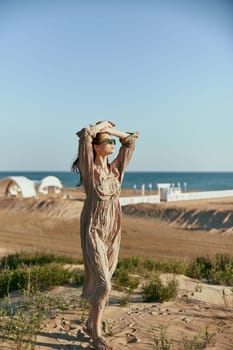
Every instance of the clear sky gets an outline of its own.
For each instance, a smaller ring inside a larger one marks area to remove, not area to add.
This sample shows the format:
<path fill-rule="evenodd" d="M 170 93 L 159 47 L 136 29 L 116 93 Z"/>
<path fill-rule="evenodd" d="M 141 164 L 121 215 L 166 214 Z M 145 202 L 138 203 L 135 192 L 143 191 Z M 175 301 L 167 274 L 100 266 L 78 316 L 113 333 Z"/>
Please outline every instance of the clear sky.
<path fill-rule="evenodd" d="M 180 171 L 233 171 L 233 2 L 224 0 L 185 0 L 140 0 L 75 0 L 45 0 L 0 0 L 0 170 L 69 170 L 77 149 L 76 131 L 99 120 L 113 120 L 119 129 L 127 131 L 139 131 L 141 135 L 129 170 Z"/>

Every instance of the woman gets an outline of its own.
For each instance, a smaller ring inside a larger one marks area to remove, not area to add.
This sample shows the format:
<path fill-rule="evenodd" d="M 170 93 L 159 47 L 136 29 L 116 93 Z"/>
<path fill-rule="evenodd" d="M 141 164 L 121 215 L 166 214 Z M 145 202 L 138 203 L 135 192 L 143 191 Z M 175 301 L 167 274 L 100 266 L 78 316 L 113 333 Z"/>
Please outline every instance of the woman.
<path fill-rule="evenodd" d="M 78 157 L 72 167 L 74 171 L 79 171 L 86 193 L 86 197 L 81 216 L 81 226 L 80 231 L 85 270 L 85 279 L 82 296 L 87 299 L 90 305 L 90 309 L 88 319 L 86 323 L 86 328 L 92 339 L 94 347 L 98 350 L 111 350 L 102 337 L 101 322 L 103 309 L 108 299 L 111 288 L 111 278 L 116 267 L 117 263 L 120 243 L 121 227 L 121 210 L 119 199 L 121 184 L 123 179 L 124 171 L 128 164 L 134 150 L 137 133 L 132 134 L 116 130 L 114 123 L 107 121 L 97 123 L 89 128 L 85 128 L 78 132 L 79 140 Z M 110 164 L 107 158 L 115 152 L 115 140 L 111 138 L 112 134 L 120 139 L 121 145 L 118 155 Z"/>

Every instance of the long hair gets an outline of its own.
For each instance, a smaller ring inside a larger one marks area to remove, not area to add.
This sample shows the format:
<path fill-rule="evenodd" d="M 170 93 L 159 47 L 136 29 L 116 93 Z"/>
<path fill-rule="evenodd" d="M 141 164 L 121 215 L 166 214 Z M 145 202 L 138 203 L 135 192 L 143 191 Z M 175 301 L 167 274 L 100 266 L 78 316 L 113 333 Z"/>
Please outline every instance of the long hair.
<path fill-rule="evenodd" d="M 79 183 L 75 186 L 81 186 L 82 182 L 82 176 L 81 172 L 79 168 L 79 158 L 77 155 L 77 157 L 74 162 L 73 162 L 71 167 L 71 171 L 75 173 L 79 173 L 80 179 Z"/>

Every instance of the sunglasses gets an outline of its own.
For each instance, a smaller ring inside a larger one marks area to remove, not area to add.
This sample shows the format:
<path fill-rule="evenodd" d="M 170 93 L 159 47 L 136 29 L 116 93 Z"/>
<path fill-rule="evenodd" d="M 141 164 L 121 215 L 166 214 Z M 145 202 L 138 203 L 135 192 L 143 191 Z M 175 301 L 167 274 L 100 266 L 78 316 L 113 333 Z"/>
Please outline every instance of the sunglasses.
<path fill-rule="evenodd" d="M 107 144 L 116 145 L 116 140 L 114 139 L 105 139 L 105 140 L 97 142 L 94 142 L 98 145 L 103 144 L 103 143 Z"/>

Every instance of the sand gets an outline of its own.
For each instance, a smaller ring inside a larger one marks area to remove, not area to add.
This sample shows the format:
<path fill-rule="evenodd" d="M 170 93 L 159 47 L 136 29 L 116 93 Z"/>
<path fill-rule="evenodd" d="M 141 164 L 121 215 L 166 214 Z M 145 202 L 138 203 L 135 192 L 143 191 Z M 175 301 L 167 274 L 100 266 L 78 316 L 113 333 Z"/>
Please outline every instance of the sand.
<path fill-rule="evenodd" d="M 109 323 L 114 335 L 108 338 L 109 343 L 117 350 L 126 349 L 145 350 L 154 349 L 154 337 L 159 337 L 161 325 L 167 326 L 167 335 L 173 339 L 176 345 L 175 349 L 183 349 L 180 344 L 186 335 L 190 340 L 201 331 L 203 335 L 207 326 L 210 334 L 215 333 L 214 342 L 208 349 L 217 350 L 233 350 L 233 294 L 230 287 L 209 285 L 183 276 L 176 276 L 179 280 L 179 295 L 175 300 L 164 303 L 144 303 L 136 296 L 128 307 L 123 307 L 119 305 L 120 295 L 113 289 L 109 303 L 104 312 L 104 320 Z M 200 255 L 211 256 L 217 253 L 226 253 L 233 254 L 233 226 L 232 222 L 233 208 L 233 197 L 228 199 L 208 200 L 173 203 L 165 203 L 154 205 L 134 205 L 123 208 L 123 221 L 120 257 L 136 255 L 157 258 L 176 259 L 188 261 Z M 82 207 L 84 195 L 80 190 L 70 189 L 65 194 L 66 198 L 15 199 L 0 199 L 0 256 L 19 251 L 43 251 L 69 255 L 82 258 L 79 237 L 79 217 Z M 47 321 L 37 340 L 37 349 L 43 350 L 62 349 L 76 350 L 91 349 L 89 337 L 83 332 L 81 321 L 81 310 L 73 309 L 63 315 L 59 314 L 53 319 Z M 80 293 L 79 289 L 60 287 L 52 292 L 64 294 L 69 293 Z M 223 288 L 228 296 L 224 299 L 222 295 Z M 6 343 L 1 350 L 10 349 Z M 123 191 L 123 195 L 130 194 Z"/>
<path fill-rule="evenodd" d="M 119 293 L 113 291 L 111 295 L 110 305 L 105 308 L 104 315 L 104 321 L 107 326 L 107 332 L 110 328 L 113 335 L 105 337 L 114 349 L 147 350 L 155 349 L 155 338 L 161 338 L 161 327 L 166 327 L 167 331 L 166 336 L 167 339 L 172 339 L 173 349 L 187 349 L 184 347 L 184 338 L 186 337 L 191 341 L 198 337 L 198 341 L 203 344 L 202 338 L 206 331 L 209 337 L 213 337 L 207 349 L 217 350 L 232 349 L 233 339 L 233 327 L 232 323 L 233 317 L 232 307 L 233 299 L 232 294 L 229 289 L 225 288 L 226 292 L 230 295 L 227 301 L 229 305 L 226 306 L 221 296 L 222 286 L 209 286 L 181 275 L 177 277 L 180 285 L 179 294 L 176 300 L 162 303 L 154 303 L 132 302 L 129 306 L 125 307 L 119 306 L 118 299 L 120 298 Z M 90 344 L 90 339 L 83 330 L 83 326 L 80 320 L 81 311 L 78 309 L 70 311 L 64 315 L 59 314 L 53 319 L 48 321 L 37 340 L 37 344 L 41 350 L 52 349 L 91 349 Z M 55 292 L 63 294 L 73 292 L 63 287 Z M 164 274 L 161 276 L 165 279 L 169 277 Z M 202 347 L 197 347 L 194 349 L 202 349 Z M 199 291 L 196 290 L 198 285 Z"/>
<path fill-rule="evenodd" d="M 201 255 L 214 255 L 218 253 L 228 253 L 233 254 L 233 198 L 205 200 L 173 203 L 131 205 L 123 208 L 123 215 L 122 238 L 120 256 L 138 255 L 159 258 L 180 259 L 189 260 Z M 81 257 L 79 234 L 79 218 L 83 203 L 84 193 L 80 190 L 68 189 L 64 196 L 69 196 L 70 199 L 56 197 L 33 199 L 0 199 L 0 238 L 1 246 L 0 255 L 4 255 L 8 252 L 13 252 L 25 250 L 35 251 L 40 250 Z M 132 191 L 123 191 L 122 195 L 130 195 Z"/>

